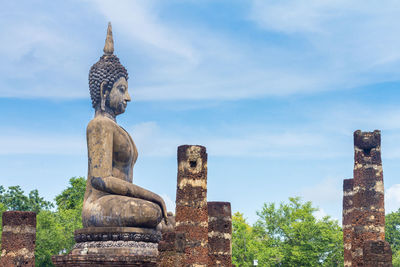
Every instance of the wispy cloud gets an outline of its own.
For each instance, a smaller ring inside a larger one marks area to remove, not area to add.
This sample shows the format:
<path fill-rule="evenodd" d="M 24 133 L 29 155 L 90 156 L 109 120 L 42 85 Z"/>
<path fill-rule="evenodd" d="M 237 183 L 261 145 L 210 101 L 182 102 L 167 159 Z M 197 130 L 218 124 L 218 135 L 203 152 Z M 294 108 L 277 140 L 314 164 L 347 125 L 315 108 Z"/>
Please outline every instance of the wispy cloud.
<path fill-rule="evenodd" d="M 288 37 L 297 39 L 300 44 L 304 44 L 303 52 L 307 53 L 311 64 L 307 64 L 310 72 L 313 66 L 319 66 L 321 71 L 318 75 L 322 74 L 326 76 L 333 75 L 334 80 L 327 79 L 320 89 L 339 86 L 346 88 L 384 81 L 398 80 L 400 57 L 400 52 L 398 48 L 400 44 L 400 37 L 394 33 L 400 24 L 400 19 L 397 15 L 400 8 L 400 4 L 396 1 L 389 1 L 382 5 L 378 2 L 368 1 L 296 1 L 291 0 L 279 1 L 264 1 L 254 0 L 252 11 L 248 18 L 268 32 L 276 32 Z"/>
<path fill-rule="evenodd" d="M 26 134 L 0 135 L 0 154 L 6 155 L 19 154 L 33 154 L 42 155 L 46 154 L 69 155 L 81 155 L 86 154 L 86 141 L 84 137 L 73 136 L 51 135 L 39 134 Z"/>
<path fill-rule="evenodd" d="M 79 12 L 67 16 L 63 10 L 70 8 L 68 2 L 59 8 L 52 6 L 46 9 L 30 5 L 8 4 L 9 15 L 0 17 L 4 30 L 0 40 L 3 45 L 0 54 L 4 60 L 1 71 L 4 75 L 0 79 L 0 96 L 13 97 L 79 98 L 87 97 L 87 72 L 94 59 L 101 55 L 101 51 L 95 51 L 104 41 L 96 36 L 103 36 L 107 20 L 111 20 L 114 27 L 118 55 L 123 55 L 122 61 L 127 66 L 135 80 L 129 84 L 135 88 L 136 100 L 236 99 L 303 94 L 310 94 L 321 91 L 344 89 L 378 82 L 396 80 L 400 72 L 399 53 L 400 37 L 393 33 L 400 23 L 397 15 L 400 5 L 393 0 L 383 5 L 371 2 L 319 1 L 300 2 L 296 1 L 253 1 L 251 10 L 243 9 L 235 15 L 235 19 L 249 18 L 254 24 L 248 23 L 234 35 L 228 33 L 228 27 L 214 27 L 205 19 L 197 23 L 190 23 L 190 18 L 177 14 L 173 21 L 165 15 L 174 4 L 166 5 L 159 1 L 124 1 L 112 2 L 99 0 L 77 3 Z M 186 3 L 186 8 L 196 9 L 196 3 Z M 246 33 L 252 33 L 253 39 L 246 38 Z M 59 16 L 65 17 L 64 24 L 60 22 Z M 93 30 L 102 31 L 94 36 Z M 90 15 L 96 22 L 86 19 Z M 103 20 L 104 27 L 98 27 Z M 258 31 L 259 26 L 265 31 Z"/>
<path fill-rule="evenodd" d="M 397 211 L 400 207 L 400 184 L 394 184 L 389 188 L 385 190 L 385 212 L 388 213 L 395 211 Z"/>

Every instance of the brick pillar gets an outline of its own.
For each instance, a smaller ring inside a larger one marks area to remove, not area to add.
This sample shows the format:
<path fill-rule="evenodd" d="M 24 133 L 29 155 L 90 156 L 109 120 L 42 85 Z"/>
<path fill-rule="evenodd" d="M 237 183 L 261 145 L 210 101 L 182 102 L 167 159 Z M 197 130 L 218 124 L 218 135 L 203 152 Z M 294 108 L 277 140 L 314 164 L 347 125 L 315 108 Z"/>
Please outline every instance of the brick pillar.
<path fill-rule="evenodd" d="M 1 253 L 0 266 L 35 266 L 35 256 L 34 258 L 36 235 L 36 213 L 32 212 L 14 211 L 5 211 L 2 216 L 2 220 L 3 228 L 1 244 Z"/>
<path fill-rule="evenodd" d="M 376 130 L 373 132 L 362 132 L 358 130 L 354 132 L 354 148 L 355 152 L 354 173 L 354 191 L 353 202 L 354 206 L 352 222 L 354 229 L 352 247 L 353 266 L 358 266 L 363 264 L 363 251 L 364 243 L 368 240 L 376 241 L 385 239 L 385 228 L 384 192 L 382 162 L 381 159 L 381 136 L 380 131 Z"/>
<path fill-rule="evenodd" d="M 231 245 L 232 235 L 232 227 L 231 204 L 228 202 L 208 202 L 208 222 L 209 226 L 208 231 L 209 255 L 210 259 L 209 266 L 215 266 L 232 267 L 232 249 Z"/>
<path fill-rule="evenodd" d="M 384 267 L 391 267 L 392 265 L 392 252 L 390 246 L 390 245 L 387 241 L 381 240 L 376 241 L 372 240 L 369 240 L 364 243 L 363 251 L 364 263 L 363 267 L 377 267 L 375 266 Z"/>
<path fill-rule="evenodd" d="M 206 148 L 202 146 L 196 146 L 184 145 L 178 147 L 178 170 L 177 183 L 176 206 L 176 233 L 185 233 L 186 239 L 184 266 L 207 266 L 208 260 L 208 221 L 207 198 L 207 157 Z"/>
<path fill-rule="evenodd" d="M 343 233 L 344 255 L 344 266 L 352 266 L 352 257 L 351 252 L 353 232 L 352 222 L 353 200 L 353 196 L 354 194 L 353 189 L 353 185 L 354 179 L 345 179 L 343 182 L 343 200 L 342 221 Z"/>

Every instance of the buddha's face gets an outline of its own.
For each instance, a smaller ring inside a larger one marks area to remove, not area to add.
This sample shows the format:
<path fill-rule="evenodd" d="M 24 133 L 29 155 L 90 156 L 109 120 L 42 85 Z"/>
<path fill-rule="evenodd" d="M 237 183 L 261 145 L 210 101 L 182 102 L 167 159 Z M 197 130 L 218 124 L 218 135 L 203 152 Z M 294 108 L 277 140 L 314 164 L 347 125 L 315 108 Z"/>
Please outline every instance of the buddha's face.
<path fill-rule="evenodd" d="M 113 110 L 114 114 L 117 115 L 122 113 L 126 110 L 127 102 L 131 101 L 130 94 L 129 96 L 128 89 L 128 84 L 125 78 L 121 77 L 115 82 L 109 95 L 109 102 L 108 104 L 110 109 Z"/>

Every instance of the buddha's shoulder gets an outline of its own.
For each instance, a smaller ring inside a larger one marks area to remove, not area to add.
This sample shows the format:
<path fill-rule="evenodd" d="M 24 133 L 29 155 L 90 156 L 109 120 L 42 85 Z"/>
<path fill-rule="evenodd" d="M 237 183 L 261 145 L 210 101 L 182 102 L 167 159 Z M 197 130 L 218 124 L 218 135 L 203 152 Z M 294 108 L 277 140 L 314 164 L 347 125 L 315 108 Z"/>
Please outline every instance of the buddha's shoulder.
<path fill-rule="evenodd" d="M 98 129 L 98 130 L 102 129 L 104 130 L 111 129 L 109 130 L 114 129 L 117 127 L 118 127 L 115 122 L 114 122 L 110 119 L 103 116 L 97 116 L 89 122 L 87 127 L 87 131 L 90 131 Z"/>

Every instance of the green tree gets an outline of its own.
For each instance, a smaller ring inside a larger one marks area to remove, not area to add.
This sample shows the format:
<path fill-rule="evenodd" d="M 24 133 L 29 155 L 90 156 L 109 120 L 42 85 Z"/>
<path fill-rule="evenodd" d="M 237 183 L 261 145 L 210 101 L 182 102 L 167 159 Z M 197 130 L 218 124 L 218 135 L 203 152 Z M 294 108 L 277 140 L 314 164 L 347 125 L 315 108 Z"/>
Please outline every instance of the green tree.
<path fill-rule="evenodd" d="M 47 210 L 55 206 L 50 202 L 45 200 L 39 196 L 38 190 L 33 190 L 26 196 L 20 186 L 10 186 L 7 190 L 2 186 L 0 186 L 0 202 L 5 206 L 7 210 L 32 211 L 37 213 L 41 210 Z"/>
<path fill-rule="evenodd" d="M 58 195 L 57 195 L 55 199 L 57 206 L 57 212 L 40 212 L 38 216 L 37 237 L 37 248 L 35 253 L 36 261 L 36 266 L 53 266 L 50 256 L 62 253 L 69 253 L 75 243 L 74 238 L 74 231 L 82 227 L 81 217 L 82 207 L 85 190 L 86 181 L 84 177 L 74 177 L 69 180 L 69 186 Z"/>
<path fill-rule="evenodd" d="M 84 177 L 74 177 L 69 180 L 69 186 L 55 198 L 57 210 L 49 210 L 54 206 L 51 202 L 47 201 L 40 197 L 37 190 L 33 190 L 26 196 L 20 186 L 12 186 L 7 189 L 0 185 L 0 217 L 3 211 L 10 210 L 33 211 L 37 213 L 37 224 L 36 241 L 35 258 L 36 266 L 53 266 L 50 256 L 62 253 L 68 253 L 72 248 L 75 243 L 73 234 L 76 229 L 82 228 L 81 217 L 82 206 L 85 190 L 85 186 L 86 182 Z"/>
<path fill-rule="evenodd" d="M 58 209 L 66 210 L 69 209 L 74 209 L 82 204 L 86 187 L 86 179 L 83 177 L 72 177 L 69 181 L 70 186 L 61 193 L 62 194 L 57 195 L 55 199 Z"/>
<path fill-rule="evenodd" d="M 242 213 L 237 212 L 233 215 L 232 220 L 232 259 L 233 263 L 237 266 L 252 266 L 251 248 L 250 242 L 252 241 L 252 227 L 247 223 L 245 218 L 244 218 Z"/>
<path fill-rule="evenodd" d="M 387 242 L 391 245 L 393 262 L 393 266 L 400 266 L 400 209 L 398 210 L 390 213 L 385 216 L 385 238 Z"/>
<path fill-rule="evenodd" d="M 264 204 L 263 208 L 257 214 L 259 218 L 254 227 L 255 236 L 264 249 L 260 250 L 264 252 L 259 255 L 259 262 L 264 266 L 278 265 L 289 266 L 337 266 L 343 264 L 343 257 L 342 232 L 337 221 L 331 219 L 327 216 L 320 220 L 316 219 L 313 214 L 317 209 L 313 207 L 311 202 L 302 203 L 299 198 L 289 198 L 289 204 L 281 203 L 278 209 L 274 204 Z M 273 247 L 273 252 L 266 247 Z"/>
<path fill-rule="evenodd" d="M 239 266 L 251 266 L 252 260 L 257 259 L 260 266 L 343 266 L 343 249 L 342 232 L 336 220 L 332 220 L 327 216 L 320 220 L 316 219 L 313 214 L 317 209 L 313 207 L 311 202 L 302 203 L 299 198 L 289 198 L 289 203 L 281 203 L 278 208 L 274 203 L 264 204 L 262 210 L 256 213 L 259 218 L 253 227 L 246 227 L 246 223 L 241 214 L 233 218 L 233 258 L 235 263 Z M 242 244 L 243 242 L 239 237 L 243 231 L 248 239 L 244 248 Z M 243 260 L 245 256 L 247 260 Z"/>

